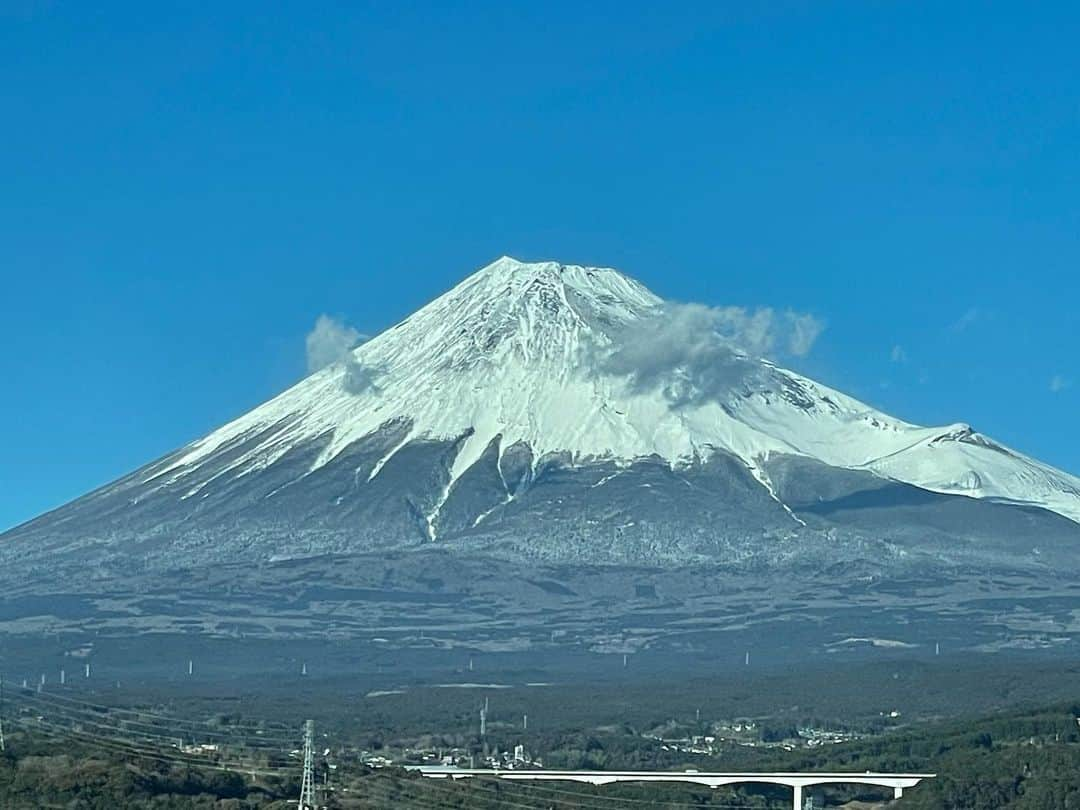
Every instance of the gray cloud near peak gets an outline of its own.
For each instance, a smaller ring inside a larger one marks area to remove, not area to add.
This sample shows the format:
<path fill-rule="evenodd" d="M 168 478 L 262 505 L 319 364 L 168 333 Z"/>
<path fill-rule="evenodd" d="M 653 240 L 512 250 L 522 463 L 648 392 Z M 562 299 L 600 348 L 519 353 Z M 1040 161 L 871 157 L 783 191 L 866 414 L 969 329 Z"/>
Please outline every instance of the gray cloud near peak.
<path fill-rule="evenodd" d="M 768 384 L 769 367 L 761 362 L 765 358 L 802 357 L 809 353 L 824 328 L 823 322 L 809 314 L 763 308 L 753 310 L 740 307 L 715 307 L 668 302 L 657 310 L 656 314 L 613 335 L 612 344 L 600 359 L 601 369 L 610 374 L 629 378 L 632 386 L 640 390 L 659 389 L 675 404 L 690 404 L 711 399 L 725 400 L 734 390 Z"/>
<path fill-rule="evenodd" d="M 345 364 L 345 373 L 343 379 L 343 385 L 346 391 L 357 394 L 376 389 L 373 370 L 366 367 L 352 354 L 352 350 L 366 340 L 367 336 L 338 319 L 322 314 L 317 318 L 314 326 L 305 338 L 306 358 L 308 372 L 313 373 L 333 364 L 341 362 Z"/>
<path fill-rule="evenodd" d="M 364 337 L 360 332 L 336 318 L 323 314 L 318 316 L 312 329 L 305 338 L 306 358 L 308 372 L 313 373 L 334 363 L 345 360 L 349 352 L 363 341 Z"/>

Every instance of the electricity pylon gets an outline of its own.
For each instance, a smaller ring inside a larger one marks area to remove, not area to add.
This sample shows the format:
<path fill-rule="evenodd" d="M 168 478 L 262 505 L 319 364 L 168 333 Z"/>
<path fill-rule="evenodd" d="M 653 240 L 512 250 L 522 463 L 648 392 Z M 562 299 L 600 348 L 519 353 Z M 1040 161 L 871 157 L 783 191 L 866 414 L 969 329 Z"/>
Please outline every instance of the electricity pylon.
<path fill-rule="evenodd" d="M 307 720 L 304 726 L 304 747 L 303 772 L 299 804 L 299 810 L 315 810 L 316 806 L 315 799 L 315 786 L 313 768 L 314 724 L 312 720 Z"/>

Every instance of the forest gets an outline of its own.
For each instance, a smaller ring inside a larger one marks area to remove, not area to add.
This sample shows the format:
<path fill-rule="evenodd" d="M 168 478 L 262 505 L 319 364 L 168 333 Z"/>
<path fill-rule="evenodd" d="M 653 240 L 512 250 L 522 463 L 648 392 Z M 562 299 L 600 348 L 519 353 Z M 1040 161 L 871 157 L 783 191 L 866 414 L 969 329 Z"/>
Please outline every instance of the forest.
<path fill-rule="evenodd" d="M 1070 810 L 1080 807 L 1080 703 L 1064 703 L 1040 708 L 1015 709 L 972 719 L 920 724 L 849 743 L 796 751 L 735 746 L 715 756 L 684 755 L 663 750 L 659 742 L 617 727 L 581 734 L 559 734 L 548 740 L 550 766 L 585 768 L 656 768 L 742 771 L 747 770 L 896 771 L 937 773 L 895 804 L 896 810 L 942 808 L 965 810 Z M 130 808 L 215 808 L 241 810 L 295 806 L 299 776 L 299 763 L 280 762 L 276 772 L 239 773 L 177 762 L 166 753 L 95 742 L 89 735 L 42 734 L 24 725 L 8 734 L 0 761 L 0 806 L 7 808 L 68 808 L 75 810 Z M 452 784 L 426 780 L 398 768 L 371 769 L 342 759 L 334 772 L 319 775 L 330 784 L 320 800 L 327 808 L 477 808 L 487 810 L 518 808 L 703 808 L 788 808 L 791 800 L 787 790 L 765 786 L 713 791 L 701 787 L 616 785 L 599 788 L 567 783 L 527 786 L 476 778 Z M 889 796 L 872 788 L 846 787 L 808 790 L 815 807 L 850 805 L 865 808 L 879 805 Z"/>

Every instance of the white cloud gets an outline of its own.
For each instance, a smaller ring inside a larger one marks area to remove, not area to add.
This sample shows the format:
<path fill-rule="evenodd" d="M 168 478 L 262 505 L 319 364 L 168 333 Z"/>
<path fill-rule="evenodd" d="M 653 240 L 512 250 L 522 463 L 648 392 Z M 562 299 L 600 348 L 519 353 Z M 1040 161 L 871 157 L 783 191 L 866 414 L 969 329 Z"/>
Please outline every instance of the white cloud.
<path fill-rule="evenodd" d="M 1072 383 L 1070 379 L 1061 374 L 1055 374 L 1051 379 L 1049 383 L 1049 390 L 1053 393 L 1059 393 L 1071 387 Z"/>
<path fill-rule="evenodd" d="M 908 359 L 907 353 L 903 347 L 899 345 L 894 345 L 891 351 L 890 356 L 891 361 L 895 363 L 906 363 Z"/>
<path fill-rule="evenodd" d="M 667 303 L 652 317 L 639 322 L 613 337 L 613 345 L 601 360 L 603 370 L 615 375 L 628 377 L 638 389 L 661 389 L 673 402 L 684 403 L 709 399 L 725 399 L 732 390 L 747 384 L 765 384 L 768 369 L 759 361 L 766 357 L 802 357 L 809 353 L 826 325 L 812 315 L 790 311 L 778 312 L 770 308 L 752 310 L 740 307 L 711 307 L 699 304 Z"/>
<path fill-rule="evenodd" d="M 785 314 L 789 320 L 790 332 L 788 339 L 788 349 L 793 356 L 800 357 L 806 356 L 811 351 L 819 336 L 824 331 L 825 323 L 811 315 L 789 312 Z"/>
<path fill-rule="evenodd" d="M 350 350 L 359 344 L 365 338 L 359 331 L 328 315 L 322 314 L 316 320 L 315 324 L 305 339 L 307 369 L 310 374 L 332 364 L 345 360 Z"/>
<path fill-rule="evenodd" d="M 752 355 L 761 356 L 787 355 L 802 357 L 808 354 L 825 327 L 824 323 L 812 315 L 790 311 L 778 312 L 770 308 L 749 309 L 741 307 L 709 307 L 697 304 L 680 304 L 668 303 L 661 317 L 678 332 L 688 328 L 702 328 L 713 333 L 733 346 Z"/>
<path fill-rule="evenodd" d="M 314 326 L 305 339 L 307 365 L 309 373 L 313 373 L 332 364 L 343 363 L 346 369 L 341 381 L 345 390 L 353 394 L 357 394 L 379 390 L 375 382 L 377 370 L 366 366 L 352 354 L 352 350 L 369 338 L 357 330 L 336 319 L 324 314 L 318 317 Z"/>

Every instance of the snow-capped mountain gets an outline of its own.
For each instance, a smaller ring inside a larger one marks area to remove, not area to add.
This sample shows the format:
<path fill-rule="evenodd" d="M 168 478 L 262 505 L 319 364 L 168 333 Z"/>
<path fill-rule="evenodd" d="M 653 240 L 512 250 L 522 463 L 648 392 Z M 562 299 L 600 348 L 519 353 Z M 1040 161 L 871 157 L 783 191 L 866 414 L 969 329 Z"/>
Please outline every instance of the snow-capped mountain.
<path fill-rule="evenodd" d="M 1080 480 L 1003 446 L 961 424 L 929 429 L 905 423 L 807 378 L 731 347 L 739 372 L 728 387 L 690 396 L 698 382 L 675 363 L 650 384 L 608 361 L 626 341 L 664 321 L 667 304 L 641 285 L 612 269 L 517 261 L 504 256 L 412 315 L 265 404 L 157 462 L 8 534 L 2 546 L 10 551 L 32 536 L 40 553 L 85 552 L 100 557 L 178 563 L 188 558 L 293 556 L 431 543 L 554 559 L 678 561 L 706 555 L 720 560 L 796 558 L 812 549 L 823 560 L 838 548 L 852 554 L 926 555 L 951 558 L 1070 559 L 1080 551 Z"/>

